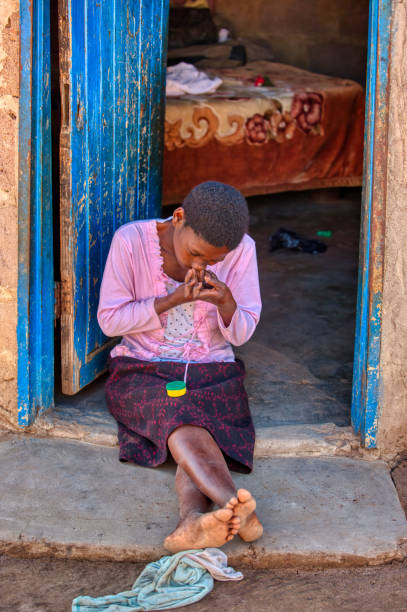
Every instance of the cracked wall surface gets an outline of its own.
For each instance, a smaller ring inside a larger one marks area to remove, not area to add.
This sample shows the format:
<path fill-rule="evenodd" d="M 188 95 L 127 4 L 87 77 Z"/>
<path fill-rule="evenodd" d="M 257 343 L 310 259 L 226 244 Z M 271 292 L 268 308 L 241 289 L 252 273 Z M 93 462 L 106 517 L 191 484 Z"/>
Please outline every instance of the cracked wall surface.
<path fill-rule="evenodd" d="M 407 449 L 407 181 L 407 127 L 406 123 L 407 103 L 407 92 L 406 88 L 407 76 L 407 0 L 393 2 L 393 28 L 390 73 L 388 134 L 388 151 L 385 245 L 384 258 L 384 274 L 381 351 L 380 363 L 382 380 L 381 414 L 379 420 L 378 440 L 380 448 L 387 451 L 398 451 Z"/>
<path fill-rule="evenodd" d="M 0 353 L 0 423 L 7 422 L 16 423 L 17 401 L 17 344 L 16 333 L 17 311 L 18 221 L 18 125 L 19 101 L 19 0 L 1 0 L 0 7 L 0 322 L 1 330 Z"/>

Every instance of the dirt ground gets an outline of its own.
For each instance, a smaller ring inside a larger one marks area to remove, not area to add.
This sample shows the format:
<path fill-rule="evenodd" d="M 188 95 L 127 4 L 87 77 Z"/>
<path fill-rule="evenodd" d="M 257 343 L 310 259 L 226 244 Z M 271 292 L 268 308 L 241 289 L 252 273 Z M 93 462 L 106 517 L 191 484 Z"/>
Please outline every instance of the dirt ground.
<path fill-rule="evenodd" d="M 331 569 L 322 571 L 272 570 L 257 570 L 241 568 L 246 578 L 240 582 L 215 582 L 214 590 L 199 603 L 177 609 L 194 612 L 230 611 L 259 612 L 329 612 L 333 611 L 354 612 L 407 611 L 407 565 L 395 564 L 383 567 L 350 569 Z M 4 558 L 0 559 L 1 598 L 0 610 L 6 612 L 67 612 L 71 610 L 72 599 L 80 594 L 99 596 L 116 593 L 128 589 L 142 569 L 142 565 L 126 563 L 78 562 L 62 560 L 43 559 L 33 560 Z"/>
<path fill-rule="evenodd" d="M 275 194 L 250 198 L 249 205 L 251 215 L 250 234 L 255 239 L 263 308 L 259 323 L 249 343 L 236 349 L 236 354 L 245 361 L 247 374 L 246 385 L 256 427 L 276 427 L 281 425 L 333 423 L 339 426 L 350 426 L 350 414 L 357 291 L 358 249 L 361 193 L 359 189 L 349 189 L 331 193 L 327 197 L 337 197 L 335 201 L 317 200 L 307 192 Z M 269 252 L 270 239 L 280 228 L 285 228 L 313 240 L 318 239 L 317 230 L 332 231 L 332 236 L 322 239 L 327 247 L 325 252 L 318 254 L 281 249 Z M 281 370 L 284 363 L 284 375 Z"/>
<path fill-rule="evenodd" d="M 194 612 L 230 611 L 267 612 L 380 612 L 407 611 L 407 559 L 402 563 L 394 563 L 384 566 L 310 571 L 290 569 L 261 570 L 244 567 L 235 567 L 245 573 L 242 582 L 215 582 L 214 590 L 199 603 L 177 609 Z M 145 564 L 129 563 L 75 561 L 49 558 L 27 559 L 0 556 L 0 612 L 70 612 L 73 598 L 79 595 L 101 596 L 120 592 L 129 589 Z M 391 473 L 404 509 L 407 515 L 407 454 Z"/>

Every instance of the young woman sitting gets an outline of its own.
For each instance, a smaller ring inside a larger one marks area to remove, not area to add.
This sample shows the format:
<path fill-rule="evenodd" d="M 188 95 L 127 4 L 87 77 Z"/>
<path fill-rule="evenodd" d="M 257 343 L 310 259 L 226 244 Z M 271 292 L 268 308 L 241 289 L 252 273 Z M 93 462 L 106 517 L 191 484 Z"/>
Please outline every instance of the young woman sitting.
<path fill-rule="evenodd" d="M 194 548 L 222 546 L 236 535 L 249 542 L 261 537 L 262 526 L 255 512 L 256 503 L 248 489 L 236 489 L 229 470 L 249 473 L 252 469 L 255 434 L 243 382 L 245 372 L 243 362 L 235 358 L 232 346 L 242 345 L 252 336 L 259 319 L 261 307 L 255 244 L 247 234 L 249 214 L 245 197 L 231 186 L 216 182 L 207 182 L 195 187 L 169 219 L 131 222 L 119 228 L 114 235 L 103 277 L 98 314 L 99 325 L 107 336 L 122 336 L 122 340 L 111 352 L 109 377 L 106 386 L 107 403 L 110 411 L 117 421 L 121 460 L 152 468 L 166 461 L 169 451 L 177 464 L 176 483 L 180 516 L 178 525 L 163 543 L 171 553 Z M 167 384 L 179 380 L 179 391 L 167 392 Z"/>

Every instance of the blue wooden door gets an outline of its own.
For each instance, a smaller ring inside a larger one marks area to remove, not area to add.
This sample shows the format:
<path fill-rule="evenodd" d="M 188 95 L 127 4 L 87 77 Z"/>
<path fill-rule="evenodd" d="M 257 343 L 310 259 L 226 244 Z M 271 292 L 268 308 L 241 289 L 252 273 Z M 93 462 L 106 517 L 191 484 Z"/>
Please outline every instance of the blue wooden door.
<path fill-rule="evenodd" d="M 96 316 L 101 279 L 113 233 L 122 224 L 132 220 L 159 216 L 161 205 L 161 181 L 166 43 L 168 13 L 168 0 L 61 0 L 60 5 L 60 61 L 62 120 L 60 147 L 61 173 L 61 268 L 62 290 L 61 336 L 62 356 L 62 392 L 69 394 L 75 393 L 105 369 L 107 356 L 114 342 L 103 335 L 98 325 Z"/>

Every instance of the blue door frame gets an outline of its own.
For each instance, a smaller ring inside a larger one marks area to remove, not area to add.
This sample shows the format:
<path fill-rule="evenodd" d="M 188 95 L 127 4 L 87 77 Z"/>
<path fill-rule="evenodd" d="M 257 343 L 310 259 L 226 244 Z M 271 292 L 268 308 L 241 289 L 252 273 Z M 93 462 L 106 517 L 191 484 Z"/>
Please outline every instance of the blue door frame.
<path fill-rule="evenodd" d="M 388 81 L 390 57 L 392 0 L 371 0 L 370 5 L 368 45 L 368 56 L 365 127 L 364 164 L 364 183 L 363 187 L 359 263 L 357 314 L 355 340 L 353 386 L 352 395 L 352 424 L 355 432 L 359 433 L 366 448 L 375 448 L 377 444 L 377 434 L 381 400 L 380 357 L 382 317 L 382 302 L 386 191 L 386 177 L 388 146 L 387 138 L 388 104 Z"/>
<path fill-rule="evenodd" d="M 20 66 L 19 148 L 18 257 L 18 314 L 17 331 L 18 353 L 18 423 L 21 428 L 31 425 L 37 415 L 53 405 L 54 385 L 54 306 L 51 165 L 50 32 L 49 0 L 20 0 Z"/>
<path fill-rule="evenodd" d="M 19 145 L 20 150 L 19 173 L 19 273 L 18 296 L 18 422 L 21 427 L 30 426 L 39 412 L 52 406 L 54 389 L 53 366 L 53 345 L 54 313 L 51 184 L 50 65 L 49 0 L 20 0 L 21 54 L 21 83 Z M 380 380 L 379 361 L 380 353 L 385 203 L 385 174 L 387 154 L 387 94 L 390 40 L 391 0 L 371 0 L 370 6 L 366 108 L 364 186 L 363 190 L 357 311 L 352 407 L 352 423 L 356 432 L 360 432 L 363 443 L 370 449 L 376 446 L 377 423 L 380 405 Z"/>

